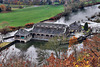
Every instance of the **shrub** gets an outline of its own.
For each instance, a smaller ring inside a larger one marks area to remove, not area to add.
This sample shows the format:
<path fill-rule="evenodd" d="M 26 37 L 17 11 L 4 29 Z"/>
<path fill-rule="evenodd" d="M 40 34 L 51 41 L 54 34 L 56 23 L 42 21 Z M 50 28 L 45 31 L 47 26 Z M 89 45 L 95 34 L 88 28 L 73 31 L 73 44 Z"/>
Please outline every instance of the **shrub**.
<path fill-rule="evenodd" d="M 57 18 L 55 17 L 51 17 L 50 20 L 57 20 Z"/>
<path fill-rule="evenodd" d="M 6 6 L 4 5 L 2 5 L 0 6 L 3 11 L 6 11 Z"/>
<path fill-rule="evenodd" d="M 11 7 L 9 6 L 7 6 L 6 9 L 6 11 L 11 11 Z"/>
<path fill-rule="evenodd" d="M 19 6 L 20 9 L 25 8 L 23 6 Z"/>
<path fill-rule="evenodd" d="M 19 30 L 21 28 L 25 28 L 23 26 L 19 26 L 15 28 L 17 29 L 15 30 Z"/>
<path fill-rule="evenodd" d="M 25 27 L 29 28 L 33 27 L 34 23 L 29 23 L 25 24 Z"/>
<path fill-rule="evenodd" d="M 4 29 L 0 29 L 0 33 L 5 35 L 6 34 L 10 31 L 8 28 L 2 28 Z"/>
<path fill-rule="evenodd" d="M 12 31 L 15 31 L 16 29 L 16 27 L 11 26 L 7 27 Z"/>

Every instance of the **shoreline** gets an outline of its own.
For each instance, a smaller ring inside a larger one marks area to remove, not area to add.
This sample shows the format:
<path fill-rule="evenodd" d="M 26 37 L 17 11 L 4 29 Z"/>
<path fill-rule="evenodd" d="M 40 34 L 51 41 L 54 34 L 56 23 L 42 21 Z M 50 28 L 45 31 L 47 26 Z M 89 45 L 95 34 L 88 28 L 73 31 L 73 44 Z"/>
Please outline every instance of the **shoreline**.
<path fill-rule="evenodd" d="M 68 13 L 62 12 L 48 19 L 41 21 L 40 22 L 50 21 L 55 21 L 59 19 L 64 16 L 68 16 L 71 12 L 72 14 L 72 10 L 71 9 L 70 13 Z M 91 4 L 90 4 L 83 6 L 83 8 L 80 6 L 79 6 L 77 10 L 80 9 L 84 9 L 86 7 L 87 7 L 100 4 L 100 2 L 97 3 Z M 77 11 L 76 10 L 76 12 L 77 12 Z M 38 23 L 39 23 L 39 22 L 38 22 Z"/>

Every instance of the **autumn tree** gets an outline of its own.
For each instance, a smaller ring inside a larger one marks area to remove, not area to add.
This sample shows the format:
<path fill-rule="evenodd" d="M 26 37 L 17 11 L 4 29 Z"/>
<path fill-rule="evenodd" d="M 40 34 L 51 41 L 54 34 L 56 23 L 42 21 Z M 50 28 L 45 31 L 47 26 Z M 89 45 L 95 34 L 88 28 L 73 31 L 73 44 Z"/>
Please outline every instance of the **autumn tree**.
<path fill-rule="evenodd" d="M 6 11 L 6 6 L 5 5 L 1 5 L 0 8 L 3 10 L 1 11 Z"/>
<path fill-rule="evenodd" d="M 100 65 L 100 34 L 94 36 L 90 39 L 88 39 L 83 42 L 84 44 L 84 46 L 86 54 L 87 54 L 93 59 L 89 62 L 91 62 L 91 66 L 96 67 L 100 67 L 97 65 Z"/>
<path fill-rule="evenodd" d="M 96 35 L 90 39 L 85 40 L 84 43 L 85 48 L 88 48 L 86 50 L 90 53 L 92 54 L 90 54 L 91 56 L 100 57 L 100 34 L 99 34 L 97 35 Z"/>
<path fill-rule="evenodd" d="M 64 36 L 58 36 L 60 37 L 57 36 L 53 37 L 43 46 L 40 48 L 52 50 L 55 52 L 56 57 L 58 57 L 59 59 L 61 50 L 63 47 L 61 45 L 65 43 L 66 43 L 66 39 L 68 39 Z"/>
<path fill-rule="evenodd" d="M 74 37 L 70 38 L 69 43 L 69 47 L 71 47 L 73 45 L 78 43 L 77 38 L 78 37 L 72 36 Z"/>
<path fill-rule="evenodd" d="M 37 53 L 38 58 L 36 58 L 38 61 L 38 65 L 40 66 L 44 64 L 48 64 L 47 63 L 46 59 L 49 58 L 49 53 L 48 52 L 44 50 L 39 49 L 38 48 Z"/>
<path fill-rule="evenodd" d="M 9 23 L 5 21 L 1 23 L 0 22 L 0 27 L 3 29 L 1 30 L 0 31 L 2 34 L 6 34 L 8 30 Z"/>
<path fill-rule="evenodd" d="M 83 42 L 84 46 L 84 47 L 81 52 L 79 52 L 77 60 L 74 56 L 74 53 L 72 53 L 68 58 L 67 53 L 62 54 L 62 57 L 60 58 L 56 58 L 52 53 L 51 56 L 47 59 L 48 63 L 46 66 L 46 64 L 42 66 L 45 67 L 100 67 L 100 34 L 99 34 L 97 35 L 96 35 L 90 39 L 88 39 Z"/>

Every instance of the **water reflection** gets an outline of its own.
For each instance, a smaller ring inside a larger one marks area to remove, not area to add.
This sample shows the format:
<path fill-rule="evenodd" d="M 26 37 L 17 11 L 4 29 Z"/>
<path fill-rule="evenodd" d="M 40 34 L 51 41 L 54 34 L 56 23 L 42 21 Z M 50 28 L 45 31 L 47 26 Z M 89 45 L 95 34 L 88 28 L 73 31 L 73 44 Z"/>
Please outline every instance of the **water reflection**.
<path fill-rule="evenodd" d="M 35 48 L 40 48 L 41 44 L 43 47 L 46 42 L 36 41 L 32 40 L 26 43 L 20 43 L 20 42 L 15 44 L 15 47 L 23 51 L 27 51 L 27 49 L 33 45 L 34 45 Z"/>
<path fill-rule="evenodd" d="M 88 19 L 85 17 L 90 17 L 96 13 L 100 12 L 100 9 L 97 7 L 100 6 L 100 4 L 97 5 L 86 7 L 82 10 L 79 10 L 76 12 L 71 13 L 70 16 L 63 17 L 54 23 L 64 24 L 69 25 L 74 22 L 77 21 L 81 21 L 82 20 L 86 21 Z"/>

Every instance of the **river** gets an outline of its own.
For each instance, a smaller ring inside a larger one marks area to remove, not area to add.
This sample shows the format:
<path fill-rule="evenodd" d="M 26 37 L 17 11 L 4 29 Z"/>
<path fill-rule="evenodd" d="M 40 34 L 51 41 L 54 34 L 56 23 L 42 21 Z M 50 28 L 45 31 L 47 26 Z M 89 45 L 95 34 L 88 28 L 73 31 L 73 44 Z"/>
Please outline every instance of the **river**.
<path fill-rule="evenodd" d="M 44 46 L 45 42 L 33 41 L 35 40 L 31 41 L 27 43 L 17 43 L 13 45 L 7 49 L 2 51 L 3 52 L 0 52 L 1 53 L 0 60 L 1 60 L 6 56 L 6 59 L 13 58 L 11 57 L 18 58 L 24 58 L 25 60 L 29 59 L 28 60 L 32 61 L 32 62 L 37 64 L 41 62 L 38 62 L 40 58 L 44 58 L 40 56 L 43 56 L 39 54 L 43 53 L 41 54 L 46 54 L 45 58 L 49 58 L 47 57 L 51 54 L 49 53 L 55 52 L 51 50 L 42 50 L 40 46 L 42 46 L 40 45 Z M 100 12 L 100 8 L 99 10 L 98 7 L 100 4 L 98 5 L 97 5 L 86 7 L 82 10 L 78 10 L 78 12 L 74 12 L 69 16 L 66 17 L 67 18 L 65 21 L 65 17 L 61 17 L 63 18 L 61 18 L 55 22 L 52 23 L 63 24 L 64 24 L 68 25 L 74 22 L 75 21 L 79 21 L 84 20 L 82 21 L 87 21 L 87 18 L 85 17 L 90 17 L 96 13 Z M 7 54 L 7 56 L 5 55 Z"/>

